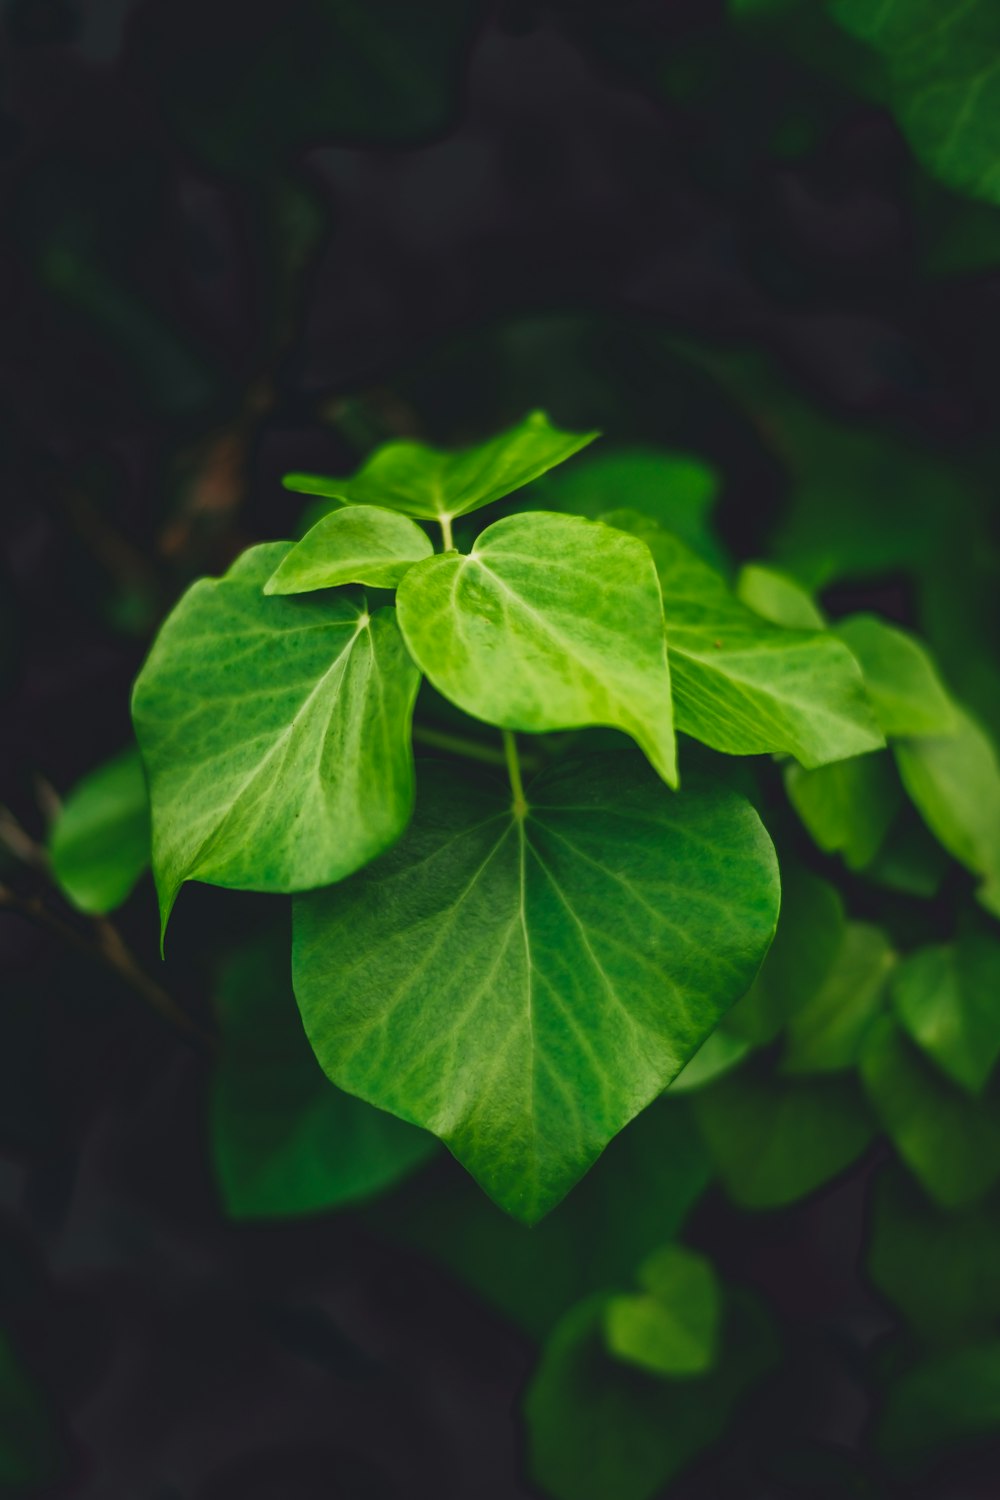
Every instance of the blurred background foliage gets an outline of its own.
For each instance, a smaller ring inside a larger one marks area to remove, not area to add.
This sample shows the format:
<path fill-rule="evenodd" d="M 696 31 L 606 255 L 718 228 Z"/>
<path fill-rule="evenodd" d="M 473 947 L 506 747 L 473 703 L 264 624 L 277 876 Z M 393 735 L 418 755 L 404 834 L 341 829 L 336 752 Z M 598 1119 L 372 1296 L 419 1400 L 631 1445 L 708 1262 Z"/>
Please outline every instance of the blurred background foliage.
<path fill-rule="evenodd" d="M 999 945 L 994 921 L 1000 884 L 999 526 L 1000 12 L 987 0 L 423 0 L 257 0 L 4 0 L 0 78 L 0 465 L 4 499 L 0 631 L 0 1493 L 139 1500 L 309 1500 L 321 1496 L 524 1497 L 989 1500 L 1000 1476 Z M 949 691 L 972 716 L 946 751 L 919 740 L 825 780 L 732 762 L 727 772 L 757 799 L 781 851 L 785 916 L 766 968 L 677 1088 L 628 1128 L 564 1205 L 533 1232 L 504 1219 L 431 1141 L 329 1087 L 304 1042 L 287 981 L 282 903 L 198 887 L 186 890 L 161 969 L 127 693 L 157 623 L 184 586 L 258 540 L 300 534 L 313 511 L 280 487 L 287 469 L 343 473 L 390 435 L 460 444 L 539 407 L 565 427 L 605 429 L 591 460 L 537 482 L 530 503 L 592 514 L 622 505 L 658 515 L 770 618 L 873 612 L 926 640 Z M 677 1327 L 695 1275 L 702 1321 Z M 681 1234 L 689 1257 L 649 1259 Z"/>

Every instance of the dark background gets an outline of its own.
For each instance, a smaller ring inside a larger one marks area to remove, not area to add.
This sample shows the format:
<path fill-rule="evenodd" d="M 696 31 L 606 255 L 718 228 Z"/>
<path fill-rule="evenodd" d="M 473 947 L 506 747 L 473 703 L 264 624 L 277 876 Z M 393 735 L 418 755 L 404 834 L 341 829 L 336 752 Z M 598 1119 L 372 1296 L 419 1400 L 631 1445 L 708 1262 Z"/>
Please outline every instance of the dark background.
<path fill-rule="evenodd" d="M 789 478 L 761 426 L 683 348 L 752 347 L 822 411 L 957 464 L 986 451 L 996 422 L 1000 273 L 973 265 L 941 270 L 939 236 L 952 202 L 923 184 L 889 115 L 727 26 L 715 0 L 478 4 L 471 0 L 366 0 L 248 5 L 212 0 L 7 0 L 0 71 L 0 674 L 0 796 L 32 839 L 41 839 L 50 798 L 129 740 L 128 691 L 158 620 L 190 578 L 222 567 L 249 542 L 290 534 L 301 506 L 278 482 L 288 468 L 347 472 L 367 445 L 395 433 L 456 442 L 484 435 L 542 403 L 558 421 L 705 455 L 722 474 L 719 524 L 734 557 L 760 555 L 788 506 Z M 60 1411 L 65 1467 L 46 1494 L 83 1500 L 315 1500 L 326 1496 L 504 1500 L 525 1496 L 517 1402 L 536 1355 L 530 1344 L 440 1269 L 377 1233 L 363 1214 L 323 1216 L 304 1224 L 233 1227 L 224 1220 L 205 1154 L 206 1060 L 69 940 L 0 910 L 0 1317 Z M 698 1208 L 694 1233 L 736 1277 L 763 1290 L 782 1317 L 788 1360 L 725 1444 L 670 1492 L 683 1500 L 875 1494 L 850 1468 L 875 1409 L 858 1358 L 890 1321 L 856 1271 L 867 1160 L 850 1178 L 796 1209 L 738 1221 L 715 1193 Z M 166 979 L 189 1013 L 210 1016 L 211 952 L 254 928 L 260 901 L 192 885 L 180 905 Z M 836 601 L 918 623 L 912 580 L 889 567 L 842 586 Z M 987 1454 L 905 1486 L 906 1497 L 995 1496 L 996 1461 Z M 120 917 L 122 931 L 159 978 L 152 888 L 145 882 Z M 807 1439 L 829 1453 L 827 1478 L 782 1471 Z M 907 519 L 914 532 L 948 526 L 947 492 L 933 516 L 917 494 Z M 992 631 L 989 601 L 968 628 Z"/>

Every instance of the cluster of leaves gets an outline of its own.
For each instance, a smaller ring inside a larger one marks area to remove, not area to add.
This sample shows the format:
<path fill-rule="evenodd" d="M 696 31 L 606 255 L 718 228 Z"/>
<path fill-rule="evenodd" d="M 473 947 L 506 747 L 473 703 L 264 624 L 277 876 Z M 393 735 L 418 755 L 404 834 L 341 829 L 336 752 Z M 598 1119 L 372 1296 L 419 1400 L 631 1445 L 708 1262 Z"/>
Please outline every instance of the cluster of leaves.
<path fill-rule="evenodd" d="M 212 1110 L 213 1149 L 223 1198 L 235 1217 L 277 1216 L 358 1202 L 410 1174 L 443 1141 L 504 1210 L 537 1221 L 601 1158 L 561 1206 L 529 1233 L 470 1188 L 396 1194 L 372 1210 L 382 1225 L 442 1257 L 546 1346 L 526 1401 L 534 1474 L 554 1497 L 651 1496 L 724 1427 L 743 1393 L 778 1355 L 765 1310 L 674 1239 L 710 1179 L 747 1211 L 784 1206 L 832 1179 L 882 1135 L 895 1149 L 878 1187 L 869 1274 L 913 1329 L 896 1354 L 879 1441 L 889 1461 L 907 1464 L 944 1439 L 991 1430 L 1000 1344 L 984 1327 L 983 1308 L 997 1312 L 995 1187 L 1000 1176 L 1000 1030 L 993 1001 L 1000 978 L 1000 769 L 990 735 L 949 691 L 924 644 L 872 613 L 828 620 L 800 575 L 757 564 L 732 573 L 691 492 L 691 465 L 647 451 L 580 452 L 595 434 L 562 434 L 537 413 L 498 439 L 453 455 L 410 442 L 385 445 L 349 480 L 292 475 L 288 487 L 320 496 L 299 542 L 252 547 L 222 579 L 196 583 L 166 622 L 135 688 L 135 721 L 152 797 L 152 860 L 165 924 L 182 881 L 295 892 L 293 999 L 284 931 L 264 931 L 222 967 L 218 990 L 223 1043 Z M 86 780 L 68 800 L 52 834 L 52 863 L 66 893 L 85 910 L 105 912 L 124 899 L 150 858 L 149 816 L 139 755 L 133 749 Z M 928 944 L 921 914 L 944 886 L 955 890 L 955 933 Z M 887 926 L 849 917 L 841 890 L 858 883 L 886 905 Z M 524 485 L 523 509 L 477 531 L 476 510 Z M 441 529 L 441 553 L 420 521 Z"/>

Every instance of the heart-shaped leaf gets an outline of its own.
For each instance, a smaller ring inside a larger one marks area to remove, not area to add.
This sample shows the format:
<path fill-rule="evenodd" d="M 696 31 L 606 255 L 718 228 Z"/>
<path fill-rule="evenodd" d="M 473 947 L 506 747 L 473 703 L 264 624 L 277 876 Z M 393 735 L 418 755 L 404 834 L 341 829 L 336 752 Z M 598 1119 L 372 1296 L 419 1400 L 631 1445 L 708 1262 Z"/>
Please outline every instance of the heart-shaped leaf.
<path fill-rule="evenodd" d="M 425 532 L 405 515 L 376 506 L 351 506 L 323 517 L 284 558 L 264 587 L 265 594 L 296 594 L 351 583 L 393 589 L 413 564 L 433 554 L 433 547 Z"/>
<path fill-rule="evenodd" d="M 670 657 L 677 728 L 728 754 L 788 752 L 808 768 L 880 747 L 884 743 L 865 696 L 860 670 L 847 648 L 829 634 L 794 631 L 775 626 L 746 608 L 713 570 L 671 534 L 634 511 L 613 511 L 603 518 L 610 524 L 644 540 L 652 552 L 662 589 Z"/>
<path fill-rule="evenodd" d="M 895 1011 L 907 1032 L 956 1084 L 972 1093 L 982 1092 L 1000 1056 L 1000 943 L 988 936 L 969 935 L 952 944 L 927 947 L 911 955 L 899 967 L 893 979 L 892 994 Z"/>
<path fill-rule="evenodd" d="M 309 888 L 341 879 L 393 843 L 405 827 L 413 804 L 413 771 L 409 724 L 420 678 L 403 645 L 392 608 L 369 614 L 362 596 L 342 594 L 323 599 L 265 598 L 262 588 L 288 550 L 288 542 L 253 547 L 219 580 L 203 579 L 188 590 L 164 625 L 134 687 L 133 716 L 151 787 L 154 867 L 164 927 L 180 885 L 189 878 L 229 887 L 276 892 Z"/>
<path fill-rule="evenodd" d="M 455 452 L 404 439 L 382 445 L 352 477 L 338 478 L 301 473 L 288 474 L 283 481 L 285 487 L 298 492 L 329 497 L 345 503 L 386 507 L 415 518 L 450 521 L 516 491 L 593 442 L 599 432 L 571 433 L 553 427 L 544 411 L 534 411 L 512 428 L 485 442 Z"/>
<path fill-rule="evenodd" d="M 594 725 L 616 726 L 635 738 L 666 782 L 676 785 L 676 754 L 661 596 L 653 562 L 644 543 L 602 524 L 577 517 L 540 513 L 510 516 L 483 531 L 469 556 L 449 552 L 424 561 L 406 575 L 398 593 L 399 621 L 411 653 L 436 688 L 469 714 L 507 729 L 537 732 Z"/>
<path fill-rule="evenodd" d="M 615 1357 L 648 1372 L 676 1378 L 702 1375 L 713 1366 L 717 1352 L 721 1307 L 720 1289 L 711 1261 L 682 1245 L 670 1244 L 653 1253 L 638 1270 L 637 1279 L 644 1290 L 642 1294 L 614 1295 L 605 1308 L 605 1335 L 608 1349 Z"/>
<path fill-rule="evenodd" d="M 750 982 L 775 930 L 778 901 L 778 874 L 771 844 L 751 805 L 725 788 L 693 785 L 678 796 L 669 795 L 636 755 L 618 752 L 551 767 L 528 785 L 526 816 L 518 816 L 502 783 L 458 781 L 445 767 L 427 768 L 412 830 L 394 850 L 344 885 L 301 898 L 295 904 L 293 973 L 306 1030 L 324 1069 L 338 1085 L 439 1135 L 500 1206 L 531 1222 L 555 1205 L 627 1121 L 662 1091 Z"/>

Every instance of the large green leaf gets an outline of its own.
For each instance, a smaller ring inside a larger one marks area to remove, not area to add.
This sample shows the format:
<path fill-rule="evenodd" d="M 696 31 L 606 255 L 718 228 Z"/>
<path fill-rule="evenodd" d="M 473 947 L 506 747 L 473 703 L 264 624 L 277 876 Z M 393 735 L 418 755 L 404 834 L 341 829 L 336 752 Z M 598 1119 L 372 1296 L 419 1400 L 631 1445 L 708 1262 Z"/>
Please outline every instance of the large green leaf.
<path fill-rule="evenodd" d="M 1000 13 L 994 0 L 881 0 L 831 0 L 831 14 L 850 34 L 876 48 L 885 63 L 896 116 L 914 151 L 928 168 L 946 184 L 996 204 L 1000 201 Z"/>
<path fill-rule="evenodd" d="M 499 436 L 464 450 L 449 451 L 405 439 L 382 445 L 352 477 L 337 478 L 294 472 L 284 478 L 285 487 L 298 492 L 326 496 L 346 503 L 386 507 L 415 518 L 448 521 L 478 509 L 526 485 L 594 441 L 599 432 L 569 433 L 552 426 L 545 413 L 537 410 Z"/>
<path fill-rule="evenodd" d="M 150 861 L 150 813 L 144 773 L 138 750 L 132 747 L 88 774 L 70 791 L 52 827 L 49 844 L 52 872 L 62 891 L 76 907 L 88 913 L 103 915 L 123 903 Z"/>
<path fill-rule="evenodd" d="M 810 770 L 791 762 L 785 766 L 785 784 L 789 799 L 815 843 L 824 853 L 840 853 L 849 869 L 863 869 L 876 857 L 903 802 L 899 781 L 894 772 L 891 755 L 875 753 L 852 757 Z"/>
<path fill-rule="evenodd" d="M 287 930 L 283 927 L 255 934 L 225 962 L 220 975 L 215 1001 L 223 1040 L 212 1091 L 211 1132 L 214 1165 L 227 1212 L 235 1218 L 286 1216 L 342 1206 L 378 1192 L 426 1159 L 437 1148 L 434 1138 L 336 1088 L 322 1072 L 305 1037 L 291 985 Z"/>
<path fill-rule="evenodd" d="M 395 588 L 411 565 L 433 554 L 433 547 L 425 532 L 408 517 L 380 506 L 350 506 L 323 517 L 287 554 L 264 586 L 265 594 L 294 594 L 354 583 L 383 588 Z"/>
<path fill-rule="evenodd" d="M 904 1161 L 931 1196 L 945 1208 L 959 1208 L 980 1200 L 1000 1177 L 1000 1100 L 995 1096 L 974 1100 L 947 1081 L 916 1049 L 888 1016 L 871 1028 L 861 1059 L 861 1070 L 865 1085 L 883 1126 Z"/>
<path fill-rule="evenodd" d="M 960 712 L 956 733 L 947 736 L 900 741 L 894 748 L 902 782 L 925 822 L 948 852 L 983 880 L 978 899 L 995 915 L 1000 916 L 1000 766 L 993 742 L 970 716 Z"/>
<path fill-rule="evenodd" d="M 286 553 L 289 543 L 253 547 L 219 580 L 203 579 L 188 590 L 164 625 L 134 687 L 133 717 L 150 781 L 153 831 L 153 860 L 164 926 L 181 883 L 190 878 L 230 887 L 279 892 L 313 887 L 341 879 L 393 843 L 408 822 L 414 796 L 410 720 L 420 677 L 406 652 L 391 608 L 369 613 L 361 596 L 341 593 L 320 599 L 266 598 L 261 589 Z"/>
<path fill-rule="evenodd" d="M 973 1093 L 981 1093 L 1000 1058 L 1000 944 L 993 937 L 970 935 L 952 944 L 927 947 L 910 956 L 898 969 L 893 979 L 892 994 L 896 1013 L 907 1032 L 954 1082 Z"/>
<path fill-rule="evenodd" d="M 693 1457 L 721 1437 L 743 1393 L 765 1373 L 777 1354 L 772 1330 L 756 1303 L 730 1293 L 726 1302 L 723 1353 L 715 1370 L 700 1379 L 674 1380 L 646 1374 L 612 1357 L 602 1339 L 608 1299 L 598 1296 L 578 1305 L 563 1320 L 547 1345 L 526 1396 L 531 1473 L 546 1495 L 565 1500 L 652 1500 Z"/>
<path fill-rule="evenodd" d="M 735 755 L 787 751 L 808 768 L 880 747 L 884 743 L 865 698 L 860 672 L 848 649 L 828 634 L 791 631 L 771 624 L 740 603 L 722 578 L 675 537 L 636 512 L 616 511 L 604 516 L 607 523 L 643 539 L 652 551 L 663 593 L 677 726 L 716 749 Z"/>
<path fill-rule="evenodd" d="M 774 1208 L 796 1200 L 836 1175 L 860 1155 L 871 1139 L 873 1126 L 862 1095 L 848 1078 L 811 1078 L 807 1080 L 786 1080 L 764 1074 L 761 1068 L 751 1064 L 691 1096 L 710 1154 L 732 1199 L 746 1208 Z"/>
<path fill-rule="evenodd" d="M 437 690 L 469 714 L 507 729 L 539 732 L 592 725 L 616 726 L 634 737 L 666 782 L 676 785 L 676 754 L 662 601 L 653 562 L 643 542 L 602 524 L 577 517 L 538 513 L 510 516 L 485 529 L 468 556 L 450 553 L 428 559 L 408 572 L 398 592 L 399 621 L 410 652 Z"/>
<path fill-rule="evenodd" d="M 662 1091 L 752 978 L 775 929 L 779 883 L 771 843 L 751 806 L 727 789 L 695 784 L 678 797 L 668 794 L 638 756 L 620 752 L 557 764 L 530 784 L 523 818 L 500 782 L 459 780 L 443 766 L 427 769 L 412 830 L 387 856 L 343 886 L 303 897 L 295 904 L 294 981 L 308 1036 L 335 1083 L 439 1135 L 499 1204 L 529 1222 L 554 1206 L 625 1123 Z"/>
<path fill-rule="evenodd" d="M 909 634 L 875 616 L 859 614 L 838 622 L 834 632 L 848 647 L 860 664 L 866 691 L 873 705 L 879 726 L 885 735 L 894 737 L 950 734 L 957 728 L 955 709 L 938 675 L 932 659 L 921 643 Z"/>
<path fill-rule="evenodd" d="M 702 1375 L 714 1365 L 718 1349 L 721 1302 L 720 1290 L 711 1261 L 684 1246 L 674 1244 L 661 1247 L 644 1261 L 636 1275 L 643 1293 L 614 1295 L 605 1308 L 605 1333 L 608 1350 L 617 1358 L 654 1374 L 677 1377 Z"/>

